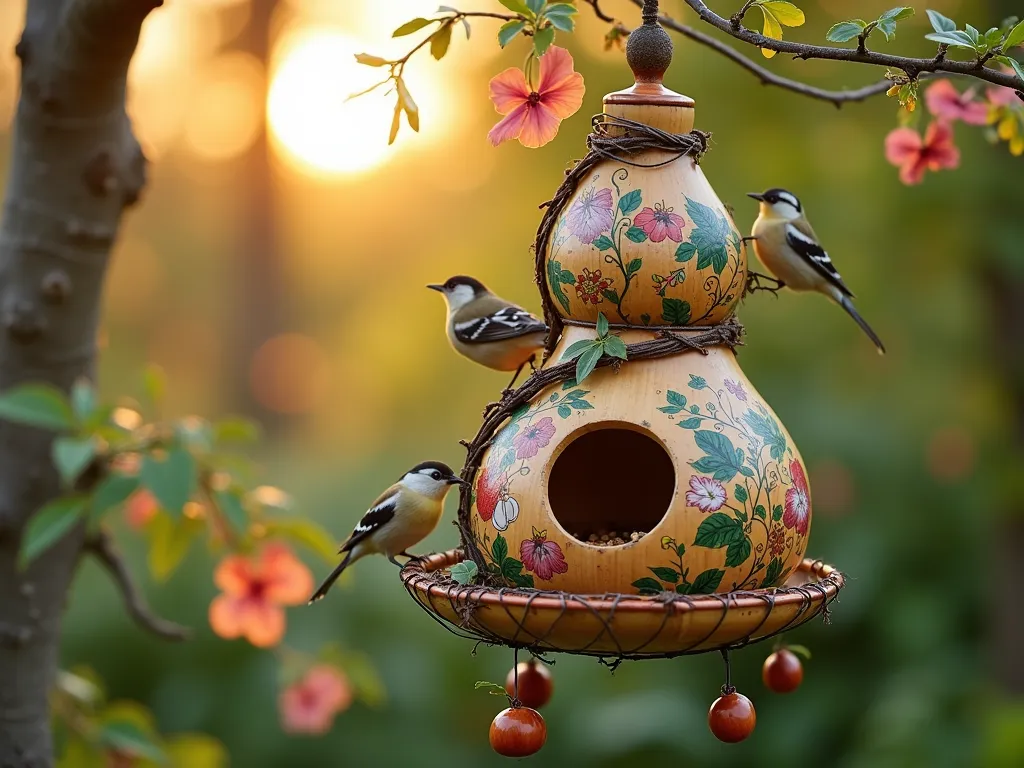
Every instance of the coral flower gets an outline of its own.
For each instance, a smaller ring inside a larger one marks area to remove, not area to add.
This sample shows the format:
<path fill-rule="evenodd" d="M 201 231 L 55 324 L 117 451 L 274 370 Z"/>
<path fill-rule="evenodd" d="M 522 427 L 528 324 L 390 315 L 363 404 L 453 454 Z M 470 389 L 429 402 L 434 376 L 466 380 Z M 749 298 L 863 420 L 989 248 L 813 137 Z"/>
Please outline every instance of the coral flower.
<path fill-rule="evenodd" d="M 550 142 L 556 135 L 561 121 L 575 113 L 581 107 L 585 89 L 582 75 L 573 70 L 573 59 L 567 50 L 552 45 L 540 59 L 538 88 L 532 91 L 522 70 L 513 67 L 501 72 L 490 81 L 490 97 L 498 113 L 506 116 L 494 126 L 487 136 L 494 146 L 508 140 L 517 139 L 526 147 L 535 148 Z"/>
<path fill-rule="evenodd" d="M 727 493 L 721 482 L 711 478 L 694 475 L 690 477 L 689 485 L 690 489 L 686 494 L 686 502 L 688 506 L 696 506 L 704 513 L 718 511 L 726 503 Z"/>
<path fill-rule="evenodd" d="M 634 217 L 634 225 L 642 229 L 652 242 L 661 242 L 667 238 L 677 243 L 682 241 L 682 229 L 685 220 L 680 216 L 672 212 L 673 208 L 666 208 L 663 203 L 656 203 L 654 208 L 646 207 Z"/>
<path fill-rule="evenodd" d="M 793 482 L 792 486 L 787 490 L 785 497 L 785 510 L 782 523 L 788 528 L 795 528 L 800 535 L 806 535 L 809 527 L 810 509 L 810 494 L 804 471 L 800 463 L 794 460 L 790 465 L 790 471 Z"/>
<path fill-rule="evenodd" d="M 540 449 L 548 445 L 556 432 L 556 428 L 551 417 L 546 417 L 529 425 L 514 439 L 513 444 L 516 450 L 516 459 L 522 459 L 531 458 L 537 455 Z"/>
<path fill-rule="evenodd" d="M 900 179 L 904 184 L 911 185 L 921 183 L 927 170 L 935 171 L 959 167 L 960 153 L 953 141 L 953 130 L 948 124 L 935 120 L 928 127 L 923 139 L 916 130 L 906 127 L 898 128 L 889 133 L 885 141 L 886 158 L 892 164 L 900 168 Z"/>
<path fill-rule="evenodd" d="M 558 544 L 546 540 L 546 530 L 539 531 L 533 528 L 533 537 L 522 541 L 520 547 L 520 553 L 522 561 L 526 570 L 531 571 L 541 580 L 550 580 L 554 574 L 560 574 L 568 572 L 568 565 Z"/>
<path fill-rule="evenodd" d="M 950 81 L 944 79 L 936 82 L 925 90 L 925 99 L 929 111 L 938 118 L 950 121 L 960 120 L 971 125 L 985 125 L 988 121 L 988 106 L 983 102 L 974 100 L 974 93 L 972 89 L 961 94 Z"/>
<path fill-rule="evenodd" d="M 783 527 L 775 525 L 768 534 L 767 545 L 769 552 L 773 557 L 777 557 L 781 555 L 785 548 L 785 531 Z"/>
<path fill-rule="evenodd" d="M 128 525 L 136 530 L 141 530 L 157 514 L 159 506 L 156 500 L 149 491 L 144 489 L 134 492 L 125 505 L 125 515 Z"/>
<path fill-rule="evenodd" d="M 246 637 L 255 646 L 269 647 L 278 643 L 285 633 L 285 613 L 282 606 L 302 604 L 307 600 L 314 586 L 311 573 L 286 545 L 274 542 L 265 546 L 259 554 L 251 557 L 232 555 L 221 561 L 214 574 L 214 582 L 224 592 L 214 599 L 209 608 L 209 619 L 214 632 L 224 638 Z"/>
<path fill-rule="evenodd" d="M 613 200 L 611 188 L 604 188 L 598 191 L 592 186 L 585 189 L 569 209 L 567 216 L 567 225 L 570 232 L 583 244 L 593 243 L 603 232 L 609 231 L 613 223 Z"/>
<path fill-rule="evenodd" d="M 282 729 L 287 733 L 324 734 L 330 729 L 336 715 L 348 709 L 352 701 L 352 692 L 348 679 L 341 670 L 329 665 L 323 664 L 310 668 L 300 680 L 284 689 L 279 696 L 278 705 Z"/>

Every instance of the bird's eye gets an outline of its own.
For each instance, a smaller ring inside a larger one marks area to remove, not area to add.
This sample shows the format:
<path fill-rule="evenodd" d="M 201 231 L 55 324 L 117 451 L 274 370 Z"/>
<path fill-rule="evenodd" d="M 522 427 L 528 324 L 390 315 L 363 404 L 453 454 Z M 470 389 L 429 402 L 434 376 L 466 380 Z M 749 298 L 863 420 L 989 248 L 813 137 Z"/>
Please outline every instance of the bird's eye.
<path fill-rule="evenodd" d="M 441 478 L 441 474 L 440 472 L 435 470 L 431 473 L 434 480 L 439 481 Z"/>
<path fill-rule="evenodd" d="M 445 284 L 445 288 L 448 290 L 454 290 L 455 286 L 455 285 L 453 281 L 449 281 Z"/>

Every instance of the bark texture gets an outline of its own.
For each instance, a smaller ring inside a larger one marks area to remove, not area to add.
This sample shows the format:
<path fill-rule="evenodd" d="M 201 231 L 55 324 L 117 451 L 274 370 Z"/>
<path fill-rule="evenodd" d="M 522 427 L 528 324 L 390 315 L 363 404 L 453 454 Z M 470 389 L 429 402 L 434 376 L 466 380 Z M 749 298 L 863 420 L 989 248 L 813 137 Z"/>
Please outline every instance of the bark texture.
<path fill-rule="evenodd" d="M 145 161 L 125 111 L 126 73 L 144 19 L 162 0 L 28 0 L 24 33 L 15 50 L 21 62 L 21 96 L 16 116 L 10 168 L 0 230 L 0 391 L 26 381 L 46 381 L 66 390 L 79 375 L 94 377 L 97 328 L 104 274 L 123 210 L 138 200 L 145 180 Z M 74 531 L 21 573 L 16 567 L 20 533 L 30 515 L 60 492 L 48 451 L 53 434 L 0 421 L 0 765 L 4 768 L 38 768 L 53 765 L 48 702 L 58 659 L 60 623 L 66 596 L 84 542 L 83 531 Z"/>

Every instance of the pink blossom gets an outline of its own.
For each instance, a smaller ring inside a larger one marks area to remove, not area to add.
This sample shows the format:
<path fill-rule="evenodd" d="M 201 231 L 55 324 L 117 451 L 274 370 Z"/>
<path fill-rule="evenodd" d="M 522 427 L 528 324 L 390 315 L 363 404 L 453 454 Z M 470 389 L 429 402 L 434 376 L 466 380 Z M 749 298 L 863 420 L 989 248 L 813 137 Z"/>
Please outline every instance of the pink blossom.
<path fill-rule="evenodd" d="M 604 232 L 609 231 L 613 223 L 613 201 L 611 189 L 607 188 L 597 190 L 592 186 L 586 188 L 570 207 L 567 216 L 567 225 L 569 230 L 581 243 L 590 244 Z"/>
<path fill-rule="evenodd" d="M 321 664 L 310 668 L 300 680 L 284 689 L 279 696 L 278 705 L 282 728 L 289 733 L 322 734 L 329 731 L 337 714 L 348 709 L 352 701 L 352 691 L 347 678 L 341 670 L 327 664 Z"/>
<path fill-rule="evenodd" d="M 806 535 L 808 530 L 811 512 L 809 489 L 803 468 L 798 461 L 792 460 L 790 466 L 790 472 L 794 484 L 787 490 L 785 497 L 785 510 L 782 523 L 788 528 L 795 528 L 800 535 Z"/>
<path fill-rule="evenodd" d="M 896 128 L 885 139 L 886 158 L 892 164 L 900 168 L 900 179 L 904 184 L 911 185 L 921 183 L 927 170 L 935 171 L 959 167 L 960 153 L 953 141 L 953 131 L 949 125 L 940 121 L 933 121 L 928 127 L 923 141 L 918 131 L 907 127 Z"/>
<path fill-rule="evenodd" d="M 546 540 L 546 530 L 538 531 L 533 528 L 533 537 L 522 541 L 520 547 L 521 559 L 527 571 L 532 571 L 540 580 L 550 580 L 554 574 L 567 573 L 568 565 L 560 548 L 557 543 Z"/>
<path fill-rule="evenodd" d="M 986 93 L 988 100 L 993 107 L 1007 107 L 1020 101 L 1013 89 L 1000 86 L 988 88 Z"/>
<path fill-rule="evenodd" d="M 663 203 L 656 203 L 654 209 L 646 206 L 634 219 L 634 225 L 642 229 L 652 242 L 661 242 L 667 238 L 677 243 L 682 241 L 682 228 L 685 222 L 681 216 L 672 212 L 673 208 L 666 208 Z"/>
<path fill-rule="evenodd" d="M 545 417 L 540 420 L 525 427 L 513 442 L 516 452 L 516 459 L 522 459 L 531 458 L 537 455 L 540 449 L 548 445 L 556 432 L 556 428 L 551 417 Z"/>
<path fill-rule="evenodd" d="M 722 483 L 712 478 L 693 475 L 688 482 L 691 490 L 686 493 L 686 502 L 688 506 L 695 506 L 705 513 L 717 511 L 724 506 L 727 496 L 726 491 Z"/>
<path fill-rule="evenodd" d="M 926 103 L 929 111 L 938 118 L 952 122 L 959 120 L 972 125 L 985 125 L 988 121 L 988 108 L 984 102 L 974 100 L 975 92 L 971 89 L 961 94 L 949 80 L 943 79 L 937 81 L 926 89 L 925 94 Z"/>
<path fill-rule="evenodd" d="M 741 383 L 730 379 L 724 379 L 724 386 L 731 394 L 739 400 L 745 402 L 747 401 L 747 394 L 745 389 Z"/>

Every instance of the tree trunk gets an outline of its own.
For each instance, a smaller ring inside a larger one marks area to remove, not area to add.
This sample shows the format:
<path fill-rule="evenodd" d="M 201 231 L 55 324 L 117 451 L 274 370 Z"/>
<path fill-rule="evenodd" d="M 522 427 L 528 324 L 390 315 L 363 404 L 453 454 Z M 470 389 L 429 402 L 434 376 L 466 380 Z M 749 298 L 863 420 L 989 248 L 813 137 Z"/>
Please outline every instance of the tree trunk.
<path fill-rule="evenodd" d="M 15 51 L 21 60 L 21 96 L 16 117 L 7 192 L 0 231 L 0 391 L 25 381 L 47 381 L 67 391 L 78 376 L 94 377 L 97 329 L 104 273 L 123 210 L 138 199 L 145 180 L 145 160 L 125 111 L 126 73 L 144 19 L 162 0 L 28 0 L 25 31 Z M 58 661 L 60 623 L 66 596 L 84 542 L 83 530 L 71 533 L 21 573 L 16 566 L 20 532 L 31 514 L 60 492 L 49 452 L 52 434 L 0 421 L 0 767 L 36 768 L 53 765 L 48 700 Z"/>

